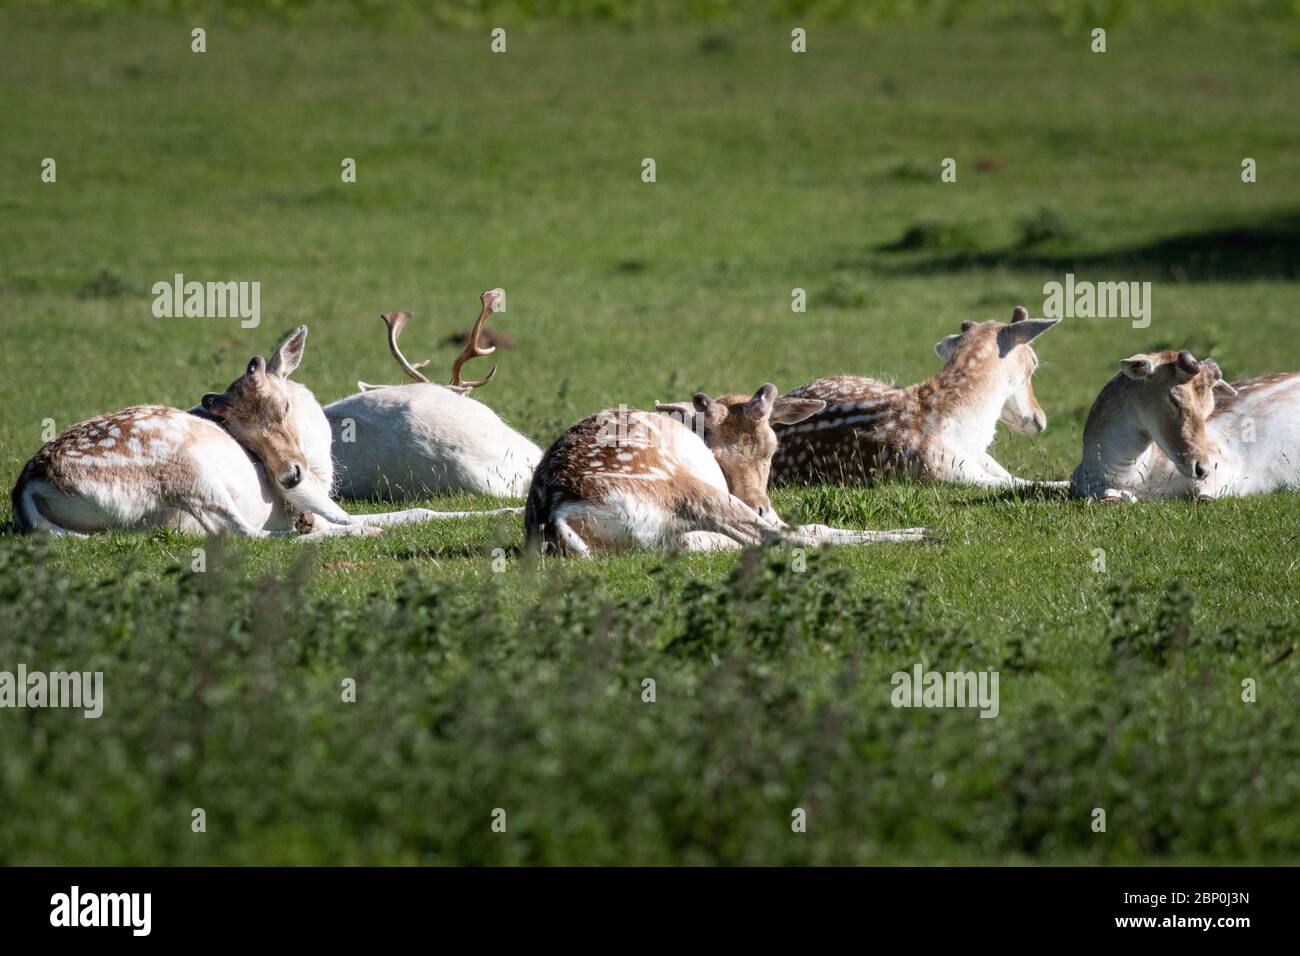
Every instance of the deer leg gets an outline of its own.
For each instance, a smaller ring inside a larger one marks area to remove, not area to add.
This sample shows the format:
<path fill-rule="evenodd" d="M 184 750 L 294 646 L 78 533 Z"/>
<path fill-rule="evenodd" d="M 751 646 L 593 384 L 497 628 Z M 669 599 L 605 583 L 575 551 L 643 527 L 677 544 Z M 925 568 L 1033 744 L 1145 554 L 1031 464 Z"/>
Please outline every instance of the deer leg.
<path fill-rule="evenodd" d="M 189 513 L 208 535 L 232 534 L 256 539 L 285 538 L 302 541 L 329 536 L 370 536 L 382 534 L 382 529 L 364 526 L 331 524 L 323 520 L 313 521 L 309 518 L 298 523 L 304 524 L 312 530 L 313 534 L 304 534 L 297 530 L 281 530 L 269 531 L 252 525 L 239 510 L 228 490 L 221 486 L 212 487 L 209 497 L 180 504 L 179 509 Z"/>
<path fill-rule="evenodd" d="M 568 553 L 584 558 L 591 558 L 591 552 L 589 546 L 568 521 L 561 512 L 553 516 L 552 525 L 562 548 Z"/>
<path fill-rule="evenodd" d="M 959 469 L 959 480 L 983 487 L 1021 487 L 1034 484 L 1032 482 L 1015 477 L 991 457 L 985 454 L 976 459 L 963 462 Z"/>
<path fill-rule="evenodd" d="M 436 520 L 469 518 L 474 517 L 521 514 L 524 509 L 517 506 L 477 511 L 441 512 L 420 508 L 407 509 L 401 511 L 370 514 L 351 515 L 351 523 L 373 526 L 391 526 L 425 522 Z"/>
<path fill-rule="evenodd" d="M 368 527 L 373 528 L 425 522 L 433 520 L 455 519 L 482 516 L 522 514 L 523 508 L 504 508 L 479 511 L 441 512 L 420 508 L 374 514 L 350 515 L 314 486 L 310 487 L 300 486 L 284 493 L 284 497 L 292 506 L 295 511 L 308 511 L 334 526 Z M 316 534 L 329 530 L 322 527 Z"/>
<path fill-rule="evenodd" d="M 221 536 L 229 534 L 258 539 L 296 535 L 290 531 L 279 531 L 273 532 L 258 528 L 247 522 L 231 502 L 210 500 L 199 502 L 187 502 L 178 509 L 190 514 L 208 536 Z"/>
<path fill-rule="evenodd" d="M 309 512 L 334 525 L 345 526 L 356 524 L 356 518 L 345 511 L 329 497 L 327 490 L 314 480 L 306 480 L 291 489 L 278 489 L 278 496 L 282 498 L 291 514 Z"/>
<path fill-rule="evenodd" d="M 694 553 L 737 550 L 742 547 L 738 541 L 725 535 L 706 531 L 693 531 L 682 534 L 677 543 L 677 550 Z"/>
<path fill-rule="evenodd" d="M 85 533 L 64 527 L 42 513 L 40 505 L 56 496 L 62 498 L 67 496 L 45 483 L 24 482 L 18 497 L 18 503 L 13 517 L 16 525 L 32 531 L 45 531 L 53 535 L 79 537 L 88 537 Z"/>
<path fill-rule="evenodd" d="M 383 529 L 377 526 L 356 524 L 342 525 L 334 524 L 323 519 L 311 512 L 303 512 L 296 516 L 294 523 L 297 534 L 295 540 L 301 541 L 324 537 L 345 537 L 378 536 L 383 534 Z"/>
<path fill-rule="evenodd" d="M 1099 494 L 1095 496 L 1104 502 L 1112 503 L 1119 502 L 1135 502 L 1140 500 L 1136 494 L 1126 489 L 1121 489 L 1105 488 Z"/>
<path fill-rule="evenodd" d="M 742 546 L 755 546 L 780 540 L 781 532 L 779 528 L 767 522 L 755 511 L 734 495 L 719 493 L 718 497 L 710 499 L 706 507 L 691 517 L 691 523 L 698 526 L 693 530 L 710 532 L 727 537 Z"/>
<path fill-rule="evenodd" d="M 987 488 L 1026 487 L 1067 488 L 1070 482 L 1043 482 L 1021 479 L 1011 474 L 991 456 L 985 453 L 967 455 L 944 448 L 938 450 L 930 460 L 940 460 L 942 467 L 930 469 L 942 480 L 955 481 Z"/>
<path fill-rule="evenodd" d="M 783 537 L 788 541 L 815 547 L 828 544 L 858 544 L 892 542 L 923 542 L 933 540 L 933 535 L 928 528 L 911 528 L 882 531 L 839 529 L 817 524 L 797 526 L 785 526 Z"/>
<path fill-rule="evenodd" d="M 1047 490 L 1067 489 L 1071 486 L 1069 480 L 1044 480 L 1022 479 L 1011 475 L 1003 466 L 990 456 L 986 454 L 984 458 L 984 470 L 993 480 L 995 485 L 1020 487 Z"/>
<path fill-rule="evenodd" d="M 1009 487 L 1032 488 L 1042 490 L 1068 490 L 1072 483 L 1068 480 L 1046 480 L 1024 479 L 1013 476 L 991 456 L 985 455 L 985 473 L 991 477 L 991 485 L 995 487 Z"/>
<path fill-rule="evenodd" d="M 1074 497 L 1089 500 L 1099 501 L 1105 503 L 1135 502 L 1141 499 L 1130 490 L 1107 487 L 1107 483 L 1103 482 L 1098 484 L 1092 484 L 1082 487 L 1072 483 L 1070 487 Z"/>

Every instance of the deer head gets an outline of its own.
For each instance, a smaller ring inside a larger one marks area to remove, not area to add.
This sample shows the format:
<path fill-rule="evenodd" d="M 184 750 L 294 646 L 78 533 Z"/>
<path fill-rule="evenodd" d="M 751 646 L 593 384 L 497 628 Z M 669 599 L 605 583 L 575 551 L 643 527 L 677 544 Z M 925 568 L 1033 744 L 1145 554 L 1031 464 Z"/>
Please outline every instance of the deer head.
<path fill-rule="evenodd" d="M 221 393 L 206 393 L 202 399 L 202 406 L 212 416 L 222 423 L 232 436 L 261 459 L 269 475 L 279 487 L 288 490 L 297 487 L 309 473 L 306 457 L 292 423 L 293 396 L 279 376 L 268 373 L 266 359 L 256 355 L 249 363 L 246 372 Z"/>
<path fill-rule="evenodd" d="M 1014 431 L 1032 436 L 1046 428 L 1046 417 L 1033 392 L 1032 377 L 1039 363 L 1036 353 L 1029 343 L 1044 332 L 1059 323 L 1060 319 L 1030 319 L 1026 308 L 1019 306 L 1014 309 L 1010 323 L 966 321 L 962 323 L 960 333 L 947 336 L 935 345 L 935 351 L 945 362 L 945 370 L 959 375 L 964 372 L 974 377 L 992 376 L 990 384 L 1003 399 L 999 419 Z"/>
<path fill-rule="evenodd" d="M 715 401 L 703 392 L 695 394 L 691 403 L 656 403 L 656 411 L 673 415 L 702 437 L 716 459 L 731 492 L 765 518 L 772 516 L 772 508 L 767 492 L 769 472 L 778 441 L 772 423 L 795 424 L 822 410 L 827 404 L 822 400 L 779 397 L 776 386 L 770 383 L 762 386 L 751 396 L 726 394 Z"/>
<path fill-rule="evenodd" d="M 1196 480 L 1203 479 L 1210 473 L 1212 452 L 1206 434 L 1206 422 L 1215 408 L 1215 391 L 1230 396 L 1236 395 L 1236 390 L 1224 380 L 1218 364 L 1211 358 L 1199 362 L 1189 350 L 1134 354 L 1121 362 L 1122 373 L 1129 380 L 1127 395 L 1139 423 L 1184 476 Z"/>
<path fill-rule="evenodd" d="M 461 369 L 469 359 L 489 355 L 496 350 L 496 346 L 484 346 L 480 338 L 483 327 L 491 313 L 500 309 L 504 293 L 500 288 L 481 293 L 482 308 L 470 334 L 466 346 L 453 362 L 451 382 L 445 387 L 460 394 L 465 395 L 491 381 L 497 370 L 496 365 L 483 379 L 466 381 L 461 379 Z M 429 364 L 429 360 L 412 363 L 405 358 L 398 345 L 398 339 L 413 315 L 407 311 L 382 313 L 381 317 L 387 329 L 389 348 L 401 368 L 416 382 L 432 384 L 420 370 Z M 380 386 L 374 386 L 358 381 L 360 391 L 368 391 Z"/>
<path fill-rule="evenodd" d="M 327 492 L 332 481 L 331 438 L 328 421 L 310 390 L 289 379 L 302 361 L 308 329 L 299 325 L 279 346 L 269 362 L 257 355 L 250 361 L 244 374 L 232 383 L 225 392 L 204 394 L 201 404 L 207 413 L 222 423 L 228 432 L 262 461 L 272 482 L 285 491 L 293 491 L 309 479 Z"/>

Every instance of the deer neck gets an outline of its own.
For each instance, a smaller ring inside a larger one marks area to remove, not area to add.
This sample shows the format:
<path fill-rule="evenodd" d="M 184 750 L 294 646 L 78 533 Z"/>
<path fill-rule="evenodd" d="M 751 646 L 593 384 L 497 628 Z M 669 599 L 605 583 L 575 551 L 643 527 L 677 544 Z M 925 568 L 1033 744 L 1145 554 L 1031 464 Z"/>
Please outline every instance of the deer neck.
<path fill-rule="evenodd" d="M 948 448 L 982 454 L 993 441 L 1001 411 L 1008 397 L 1006 388 L 994 364 L 949 363 L 928 381 L 912 387 L 909 398 L 917 407 L 917 419 L 928 433 Z"/>
<path fill-rule="evenodd" d="M 329 421 L 314 395 L 309 389 L 295 382 L 290 382 L 295 392 L 294 411 L 295 427 L 300 437 L 301 447 L 309 468 L 327 491 L 333 490 L 334 466 L 332 454 L 332 431 Z"/>
<path fill-rule="evenodd" d="M 1152 487 L 1176 480 L 1178 471 L 1160 450 L 1142 419 L 1140 398 L 1132 394 L 1134 385 L 1121 373 L 1109 382 L 1092 406 L 1084 430 L 1082 461 L 1073 478 L 1074 485 L 1079 491 L 1114 489 L 1133 490 Z"/>

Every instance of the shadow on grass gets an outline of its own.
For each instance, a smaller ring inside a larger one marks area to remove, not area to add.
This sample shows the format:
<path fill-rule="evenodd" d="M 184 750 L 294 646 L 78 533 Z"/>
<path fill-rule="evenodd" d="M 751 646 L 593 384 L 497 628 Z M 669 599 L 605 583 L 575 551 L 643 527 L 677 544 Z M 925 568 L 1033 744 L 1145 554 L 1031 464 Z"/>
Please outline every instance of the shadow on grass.
<path fill-rule="evenodd" d="M 952 252 L 904 262 L 890 262 L 874 257 L 866 262 L 867 267 L 892 275 L 925 275 L 993 270 L 1037 271 L 1084 274 L 1130 273 L 1135 279 L 1180 282 L 1241 281 L 1257 279 L 1280 279 L 1293 281 L 1300 277 L 1300 213 L 1288 213 L 1257 224 L 1177 235 L 1148 244 L 1092 254 L 1049 254 L 1031 245 L 1014 245 L 991 251 Z M 879 247 L 874 251 L 894 254 L 905 250 L 901 241 Z"/>

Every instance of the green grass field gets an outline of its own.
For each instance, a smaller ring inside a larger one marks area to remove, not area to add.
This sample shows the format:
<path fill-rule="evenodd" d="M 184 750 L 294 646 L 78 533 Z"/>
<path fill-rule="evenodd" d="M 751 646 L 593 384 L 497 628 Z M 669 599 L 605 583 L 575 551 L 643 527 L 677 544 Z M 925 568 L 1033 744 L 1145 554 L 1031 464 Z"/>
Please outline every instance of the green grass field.
<path fill-rule="evenodd" d="M 1036 390 L 1050 424 L 1037 439 L 1001 433 L 992 453 L 1017 475 L 1064 479 L 1076 465 L 1088 405 L 1125 355 L 1171 345 L 1217 357 L 1230 380 L 1300 367 L 1300 142 L 1297 32 L 1226 15 L 1206 25 L 1112 25 L 1105 55 L 1089 52 L 1088 26 L 810 27 L 807 55 L 789 52 L 789 26 L 510 25 L 508 53 L 492 55 L 486 31 L 320 17 L 206 19 L 208 53 L 190 53 L 191 17 L 0 11 L 0 310 L 0 478 L 10 487 L 44 430 L 138 402 L 189 406 L 300 322 L 312 329 L 300 378 L 326 403 L 367 382 L 399 382 L 376 314 L 405 307 L 417 315 L 402 344 L 444 378 L 457 349 L 440 341 L 473 321 L 480 290 L 505 287 L 509 311 L 493 320 L 516 343 L 479 397 L 543 446 L 591 412 L 848 372 L 916 382 L 939 367 L 931 346 L 965 319 L 1007 319 L 1017 303 L 1041 313 L 1044 283 L 1065 277 L 1153 282 L 1151 327 L 1116 319 L 1067 320 L 1040 340 Z M 786 519 L 859 527 L 933 526 L 943 543 L 825 552 L 800 571 L 789 553 L 536 563 L 519 554 L 521 521 L 481 520 L 393 530 L 378 540 L 209 544 L 206 573 L 190 572 L 196 540 L 165 534 L 44 543 L 0 534 L 0 665 L 105 670 L 105 717 L 0 710 L 0 863 L 575 863 L 1300 862 L 1296 630 L 1300 630 L 1300 531 L 1296 495 L 1114 507 L 951 487 L 780 490 L 773 502 Z M 917 663 L 1001 671 L 1001 716 L 891 708 L 889 675 Z M 151 284 L 179 272 L 191 280 L 260 280 L 263 323 L 153 317 Z M 495 505 L 465 497 L 417 502 L 437 509 Z M 340 703 L 340 680 L 358 680 L 357 703 Z M 809 810 L 808 833 L 790 832 L 794 807 Z M 958 160 L 957 183 L 939 181 L 943 158 Z M 191 832 L 191 808 L 207 809 L 207 833 Z M 57 160 L 57 183 L 41 183 L 42 158 Z M 357 183 L 339 181 L 344 157 L 357 160 Z M 1257 160 L 1258 182 L 1241 182 L 1242 158 Z M 507 834 L 489 828 L 496 807 L 510 814 Z M 793 288 L 807 290 L 807 313 L 791 312 Z M 1090 829 L 1095 807 L 1108 810 L 1107 832 Z M 1257 702 L 1242 703 L 1242 679 L 1257 681 Z M 641 182 L 644 157 L 656 160 L 657 182 Z"/>

